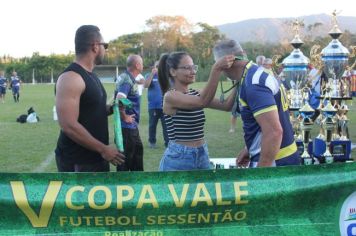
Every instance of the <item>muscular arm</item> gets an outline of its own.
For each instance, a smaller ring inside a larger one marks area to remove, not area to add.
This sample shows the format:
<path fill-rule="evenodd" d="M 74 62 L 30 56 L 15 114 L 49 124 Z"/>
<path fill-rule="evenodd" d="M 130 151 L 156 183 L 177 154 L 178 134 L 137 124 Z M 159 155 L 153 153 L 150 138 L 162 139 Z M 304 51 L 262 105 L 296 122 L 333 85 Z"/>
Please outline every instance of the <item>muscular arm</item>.
<path fill-rule="evenodd" d="M 111 161 L 121 155 L 119 155 L 118 151 L 113 149 L 96 139 L 78 122 L 80 97 L 83 92 L 85 88 L 85 84 L 81 77 L 77 73 L 73 72 L 66 72 L 60 76 L 57 82 L 56 87 L 56 106 L 58 117 L 59 124 L 63 132 L 70 138 L 75 142 L 84 147 L 90 150 L 95 151 L 101 154 L 104 159 Z"/>
<path fill-rule="evenodd" d="M 274 110 L 258 115 L 256 119 L 262 130 L 262 135 L 261 148 L 260 159 L 258 165 L 260 167 L 267 167 L 272 166 L 276 156 L 280 148 L 283 132 L 281 125 L 279 121 L 279 118 L 277 110 Z"/>

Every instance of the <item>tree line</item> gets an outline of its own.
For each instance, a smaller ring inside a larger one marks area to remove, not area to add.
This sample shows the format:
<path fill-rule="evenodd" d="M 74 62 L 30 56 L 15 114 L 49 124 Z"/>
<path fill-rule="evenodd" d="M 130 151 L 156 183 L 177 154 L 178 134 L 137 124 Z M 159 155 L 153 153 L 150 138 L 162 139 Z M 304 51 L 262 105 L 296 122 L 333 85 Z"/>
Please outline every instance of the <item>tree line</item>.
<path fill-rule="evenodd" d="M 199 71 L 197 77 L 198 82 L 207 80 L 211 66 L 214 62 L 212 54 L 212 48 L 217 41 L 226 37 L 215 27 L 202 22 L 195 24 L 190 23 L 187 19 L 181 16 L 167 16 L 161 15 L 152 17 L 146 21 L 146 30 L 143 32 L 123 35 L 109 42 L 109 46 L 104 61 L 104 65 L 114 65 L 125 66 L 126 59 L 129 54 L 140 54 L 144 59 L 144 66 L 149 67 L 158 59 L 162 53 L 177 51 L 187 51 L 192 57 L 194 61 L 199 67 Z M 32 78 L 35 77 L 37 82 L 50 82 L 52 77 L 56 80 L 59 75 L 74 58 L 74 54 L 42 56 L 37 52 L 30 57 L 16 58 L 9 56 L 3 56 L 0 60 L 0 70 L 4 70 L 8 77 L 15 70 L 23 82 L 32 82 Z M 255 59 L 257 55 L 264 55 L 269 58 L 275 55 L 282 55 L 281 60 L 289 55 L 293 48 L 289 43 L 293 37 L 292 33 L 289 40 L 284 40 L 278 43 L 268 43 L 250 42 L 242 43 L 242 46 L 251 60 Z M 330 42 L 331 38 L 327 35 L 323 37 L 315 36 L 313 32 L 317 32 L 322 23 L 316 23 L 312 25 L 303 26 L 306 33 L 302 37 L 305 44 L 300 48 L 306 56 L 309 57 L 309 51 L 313 45 L 318 44 L 324 47 Z M 347 31 L 343 33 L 340 39 L 344 46 L 356 45 L 356 35 Z M 288 28 L 291 22 L 285 22 L 285 27 Z"/>

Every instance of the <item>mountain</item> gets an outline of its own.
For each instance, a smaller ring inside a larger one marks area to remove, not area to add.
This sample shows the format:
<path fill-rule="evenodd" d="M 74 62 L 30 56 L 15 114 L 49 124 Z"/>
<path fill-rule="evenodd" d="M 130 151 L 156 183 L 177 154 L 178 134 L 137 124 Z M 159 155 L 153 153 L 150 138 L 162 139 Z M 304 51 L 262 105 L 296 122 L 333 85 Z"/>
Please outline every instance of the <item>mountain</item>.
<path fill-rule="evenodd" d="M 225 24 L 217 26 L 221 33 L 225 34 L 229 38 L 235 39 L 240 42 L 255 42 L 257 41 L 263 43 L 269 42 L 274 43 L 286 40 L 291 41 L 294 36 L 291 26 L 286 23 L 294 21 L 296 18 L 262 18 L 258 19 L 253 19 L 232 23 Z M 316 15 L 302 16 L 297 18 L 304 23 L 304 29 L 299 33 L 302 40 L 306 35 L 315 36 L 326 36 L 332 27 L 331 22 L 331 16 L 326 14 L 320 14 Z M 338 25 L 342 32 L 348 30 L 352 33 L 356 34 L 356 17 L 346 16 L 338 16 Z M 315 28 L 311 31 L 305 30 L 309 27 L 315 25 L 315 22 L 321 26 Z"/>

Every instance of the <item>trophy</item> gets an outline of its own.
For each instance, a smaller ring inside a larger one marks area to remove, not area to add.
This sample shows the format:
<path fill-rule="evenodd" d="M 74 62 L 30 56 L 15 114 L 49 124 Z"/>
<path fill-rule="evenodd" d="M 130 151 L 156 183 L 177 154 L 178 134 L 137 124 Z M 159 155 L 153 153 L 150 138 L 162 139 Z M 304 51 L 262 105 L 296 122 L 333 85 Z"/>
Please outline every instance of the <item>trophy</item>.
<path fill-rule="evenodd" d="M 302 131 L 303 137 L 303 144 L 304 148 L 303 152 L 301 156 L 304 165 L 309 165 L 313 164 L 313 159 L 308 152 L 308 147 L 310 140 L 310 132 L 312 128 L 313 124 L 311 117 L 314 113 L 314 109 L 310 106 L 308 102 L 305 102 L 302 108 L 299 109 L 299 112 L 302 118 L 301 124 L 300 126 Z"/>
<path fill-rule="evenodd" d="M 294 39 L 290 42 L 294 49 L 282 62 L 283 66 L 283 73 L 287 86 L 289 89 L 289 110 L 292 111 L 291 120 L 295 134 L 295 139 L 299 152 L 303 159 L 303 163 L 307 165 L 313 163 L 308 152 L 308 146 L 310 137 L 310 133 L 313 123 L 310 118 L 315 113 L 308 103 L 310 88 L 309 90 L 307 80 L 309 59 L 308 59 L 299 48 L 304 44 L 299 35 L 300 27 L 302 23 L 296 19 L 293 23 Z M 298 133 L 300 128 L 302 135 Z"/>
<path fill-rule="evenodd" d="M 345 104 L 347 103 L 343 103 L 340 108 L 340 115 L 339 119 L 340 135 L 341 135 L 340 140 L 347 141 L 345 140 L 349 140 L 348 128 L 348 124 L 349 118 L 348 120 L 346 113 L 347 115 L 348 110 L 349 110 L 347 105 Z"/>
<path fill-rule="evenodd" d="M 290 55 L 284 59 L 282 63 L 283 65 L 283 73 L 285 77 L 287 85 L 291 89 L 289 90 L 290 96 L 290 100 L 289 109 L 293 111 L 298 111 L 303 105 L 303 98 L 302 89 L 306 86 L 307 68 L 309 63 L 309 59 L 305 56 L 299 48 L 305 43 L 300 39 L 299 34 L 299 28 L 301 24 L 297 19 L 293 23 L 293 30 L 295 34 L 294 38 L 291 42 L 291 44 L 294 48 Z"/>
<path fill-rule="evenodd" d="M 338 26 L 337 17 L 338 12 L 334 11 L 332 14 L 332 28 L 329 33 L 332 38 L 331 42 L 319 53 L 316 52 L 320 47 L 317 45 L 313 46 L 311 52 L 311 60 L 316 62 L 318 69 L 323 70 L 323 71 L 327 77 L 327 81 L 322 81 L 321 86 L 321 99 L 323 99 L 320 105 L 322 115 L 321 122 L 322 129 L 326 135 L 320 133 L 317 138 L 325 141 L 326 148 L 325 152 L 321 151 L 321 156 L 325 158 L 325 163 L 331 163 L 335 161 L 347 160 L 351 158 L 351 142 L 348 138 L 348 124 L 349 120 L 346 115 L 348 108 L 345 102 L 347 100 L 351 100 L 351 79 L 349 75 L 356 63 L 355 61 L 352 66 L 348 66 L 348 60 L 356 55 L 356 47 L 352 46 L 350 54 L 348 49 L 344 47 L 338 39 L 342 33 Z M 318 154 L 319 152 L 321 148 L 318 148 Z M 325 106 L 326 99 L 327 101 Z"/>
<path fill-rule="evenodd" d="M 328 100 L 327 104 L 323 109 L 322 107 L 323 116 L 325 117 L 323 121 L 322 122 L 324 128 L 326 132 L 326 149 L 323 155 L 321 155 L 325 158 L 325 162 L 328 163 L 332 163 L 334 160 L 330 150 L 330 144 L 332 140 L 332 135 L 333 131 L 335 128 L 336 123 L 334 120 L 335 115 L 337 111 L 331 104 L 330 100 Z"/>
<path fill-rule="evenodd" d="M 350 86 L 349 81 L 345 80 L 342 76 L 345 70 L 348 65 L 349 50 L 342 45 L 338 39 L 342 33 L 338 26 L 336 9 L 332 14 L 332 21 L 333 27 L 329 33 L 333 40 L 321 51 L 321 55 L 324 66 L 324 72 L 328 78 L 327 86 L 331 88 L 330 94 L 331 98 L 350 98 Z"/>

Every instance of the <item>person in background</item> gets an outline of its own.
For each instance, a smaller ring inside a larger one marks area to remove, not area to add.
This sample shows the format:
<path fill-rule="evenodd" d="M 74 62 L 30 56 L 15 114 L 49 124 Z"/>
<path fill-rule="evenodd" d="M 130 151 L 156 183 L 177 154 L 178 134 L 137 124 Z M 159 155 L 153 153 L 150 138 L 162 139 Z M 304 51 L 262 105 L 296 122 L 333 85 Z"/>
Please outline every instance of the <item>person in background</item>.
<path fill-rule="evenodd" d="M 258 55 L 256 58 L 256 64 L 261 67 L 263 66 L 263 63 L 265 59 L 265 56 L 261 55 Z"/>
<path fill-rule="evenodd" d="M 239 102 L 235 101 L 232 109 L 230 121 L 230 128 L 229 133 L 234 133 L 236 129 L 237 119 L 237 118 L 241 116 L 240 115 L 237 108 L 238 108 L 238 103 Z"/>
<path fill-rule="evenodd" d="M 162 110 L 163 102 L 163 98 L 161 88 L 158 81 L 158 72 L 157 68 L 158 68 L 159 61 L 156 61 L 154 64 L 152 69 L 150 73 L 146 74 L 145 78 L 146 78 L 144 85 L 145 88 L 148 88 L 147 97 L 148 102 L 149 124 L 149 140 L 148 138 L 150 148 L 156 148 L 156 134 L 157 126 L 159 119 L 161 122 L 165 148 L 167 146 L 169 141 L 166 129 L 166 125 L 164 119 L 163 108 Z"/>
<path fill-rule="evenodd" d="M 137 88 L 138 94 L 141 98 L 144 88 L 145 88 L 144 86 L 144 82 L 142 82 L 146 79 L 145 78 L 140 72 L 140 75 L 139 73 L 135 79 L 136 83 L 137 81 Z"/>
<path fill-rule="evenodd" d="M 19 102 L 20 92 L 21 81 L 19 77 L 17 76 L 17 72 L 15 71 L 13 71 L 10 82 L 10 87 L 12 90 L 13 98 L 15 103 L 18 102 Z"/>
<path fill-rule="evenodd" d="M 322 71 L 320 71 L 311 64 L 309 64 L 308 67 L 309 71 L 308 73 L 307 80 L 310 85 L 309 103 L 310 105 L 318 114 L 319 116 L 320 112 L 317 108 L 319 107 L 320 103 L 320 99 L 316 98 L 321 96 L 321 77 Z"/>
<path fill-rule="evenodd" d="M 240 81 L 239 100 L 239 108 L 243 124 L 244 136 L 246 147 L 238 156 L 236 162 L 238 166 L 246 166 L 248 162 L 251 167 L 264 167 L 288 165 L 300 165 L 301 162 L 294 139 L 292 126 L 289 117 L 288 105 L 284 86 L 280 86 L 280 82 L 274 77 L 262 68 L 247 59 L 245 53 L 239 43 L 231 39 L 227 39 L 218 42 L 213 49 L 215 62 L 227 55 L 235 55 L 237 59 L 230 68 L 224 70 L 224 74 L 233 80 Z"/>
<path fill-rule="evenodd" d="M 143 61 L 140 55 L 129 55 L 126 64 L 126 70 L 120 75 L 115 92 L 115 97 L 119 99 L 126 98 L 132 103 L 132 109 L 124 108 L 120 109 L 120 114 L 124 148 L 124 153 L 126 158 L 124 164 L 117 167 L 117 171 L 144 171 L 143 162 L 143 147 L 138 128 L 140 117 L 140 97 L 138 93 L 137 85 L 138 83 L 142 84 L 146 81 L 143 79 L 136 81 L 136 77 L 143 72 Z"/>
<path fill-rule="evenodd" d="M 274 75 L 272 68 L 272 59 L 270 58 L 265 58 L 263 62 L 263 66 L 268 73 L 272 75 Z"/>
<path fill-rule="evenodd" d="M 77 29 L 75 36 L 75 59 L 73 63 L 69 65 L 59 77 L 56 86 L 56 108 L 58 117 L 58 121 L 61 129 L 55 152 L 56 156 L 56 163 L 59 172 L 106 172 L 110 171 L 109 162 L 114 165 L 121 165 L 124 161 L 124 157 L 116 148 L 109 145 L 108 115 L 112 113 L 112 107 L 106 104 L 107 95 L 105 90 L 98 77 L 92 72 L 95 66 L 102 63 L 108 44 L 104 42 L 98 27 L 93 25 L 83 25 Z"/>
<path fill-rule="evenodd" d="M 212 67 L 209 79 L 204 88 L 200 91 L 190 88 L 190 85 L 194 83 L 198 67 L 193 61 L 189 54 L 185 52 L 173 52 L 161 56 L 158 69 L 158 79 L 164 96 L 163 107 L 169 140 L 169 144 L 164 153 L 160 163 L 159 170 L 164 171 L 190 170 L 199 169 L 210 169 L 208 149 L 204 137 L 205 114 L 203 109 L 207 107 L 220 110 L 230 111 L 233 106 L 236 90 L 232 91 L 227 99 L 223 101 L 214 98 L 220 75 L 223 70 L 229 68 L 232 64 L 234 60 L 234 55 L 226 56 L 217 61 Z"/>
<path fill-rule="evenodd" d="M 5 102 L 5 98 L 7 86 L 7 80 L 4 75 L 4 71 L 0 71 L 0 100 L 3 104 Z"/>

